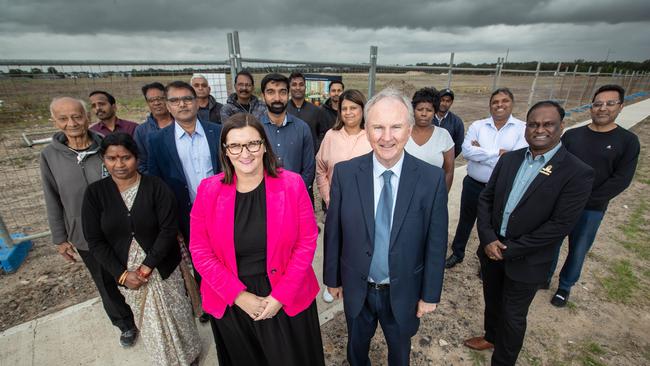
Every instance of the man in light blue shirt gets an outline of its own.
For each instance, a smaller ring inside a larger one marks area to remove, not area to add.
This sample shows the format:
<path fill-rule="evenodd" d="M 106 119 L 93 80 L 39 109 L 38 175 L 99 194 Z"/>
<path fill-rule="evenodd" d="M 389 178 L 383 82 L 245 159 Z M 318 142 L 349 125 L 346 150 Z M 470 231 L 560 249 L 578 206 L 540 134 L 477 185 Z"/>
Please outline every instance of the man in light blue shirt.
<path fill-rule="evenodd" d="M 196 192 L 199 184 L 203 179 L 214 175 L 214 170 L 211 161 L 211 155 L 206 135 L 202 126 L 196 118 L 193 123 L 194 127 L 194 132 L 190 133 L 176 120 L 174 124 L 174 131 L 176 144 L 176 148 L 183 170 L 186 179 L 188 183 L 188 190 L 192 204 L 196 196 Z"/>

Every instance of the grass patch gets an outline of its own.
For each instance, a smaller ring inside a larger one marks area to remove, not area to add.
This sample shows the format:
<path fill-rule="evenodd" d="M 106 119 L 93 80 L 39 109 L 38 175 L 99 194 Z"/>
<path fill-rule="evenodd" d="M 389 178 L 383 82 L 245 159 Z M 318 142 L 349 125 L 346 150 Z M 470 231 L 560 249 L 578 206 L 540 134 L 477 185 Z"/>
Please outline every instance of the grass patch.
<path fill-rule="evenodd" d="M 471 361 L 473 366 L 481 366 L 486 365 L 487 361 L 487 357 L 484 353 L 474 350 L 470 350 L 469 353 L 469 357 Z"/>
<path fill-rule="evenodd" d="M 646 260 L 650 259 L 650 233 L 647 229 L 648 223 L 645 216 L 648 210 L 648 203 L 643 199 L 638 206 L 634 210 L 630 216 L 628 222 L 619 227 L 624 238 L 618 240 L 619 243 L 625 248 L 635 253 L 642 259 Z"/>
<path fill-rule="evenodd" d="M 602 285 L 604 288 L 608 299 L 614 302 L 629 303 L 635 292 L 639 287 L 638 280 L 632 269 L 630 262 L 626 260 L 620 260 L 612 265 L 610 268 L 610 275 L 601 280 Z"/>
<path fill-rule="evenodd" d="M 566 305 L 566 306 L 570 313 L 575 314 L 579 311 L 578 310 L 576 303 L 572 302 L 573 301 L 568 301 Z"/>

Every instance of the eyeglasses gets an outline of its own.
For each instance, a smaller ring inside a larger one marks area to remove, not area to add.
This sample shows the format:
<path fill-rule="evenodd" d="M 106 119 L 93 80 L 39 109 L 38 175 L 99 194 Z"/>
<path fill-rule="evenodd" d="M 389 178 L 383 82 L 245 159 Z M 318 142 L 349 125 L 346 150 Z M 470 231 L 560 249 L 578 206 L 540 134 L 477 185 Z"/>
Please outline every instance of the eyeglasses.
<path fill-rule="evenodd" d="M 227 145 L 223 143 L 223 145 L 228 151 L 230 153 L 234 155 L 238 155 L 242 153 L 244 146 L 249 153 L 254 153 L 260 151 L 261 147 L 265 140 L 255 140 L 249 142 L 246 144 L 238 144 L 236 143 Z"/>
<path fill-rule="evenodd" d="M 591 105 L 592 108 L 597 109 L 602 107 L 603 106 L 609 107 L 613 107 L 619 104 L 621 104 L 621 101 L 617 100 L 610 100 L 605 102 L 601 101 L 593 102 Z"/>
<path fill-rule="evenodd" d="M 172 105 L 176 106 L 181 104 L 181 102 L 189 104 L 193 102 L 195 99 L 195 97 L 190 95 L 189 96 L 177 97 L 168 98 L 166 101 Z"/>
<path fill-rule="evenodd" d="M 159 97 L 153 97 L 145 100 L 147 101 L 147 102 L 152 104 L 155 103 L 160 102 L 164 102 L 165 100 L 165 98 L 161 96 Z"/>

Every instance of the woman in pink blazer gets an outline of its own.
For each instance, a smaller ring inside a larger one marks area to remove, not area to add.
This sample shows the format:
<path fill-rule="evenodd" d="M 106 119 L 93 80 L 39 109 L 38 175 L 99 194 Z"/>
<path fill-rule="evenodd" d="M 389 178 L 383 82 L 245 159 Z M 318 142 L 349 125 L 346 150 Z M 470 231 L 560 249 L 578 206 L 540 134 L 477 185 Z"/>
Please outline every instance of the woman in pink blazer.
<path fill-rule="evenodd" d="M 235 365 L 325 365 L 315 299 L 320 289 L 312 265 L 318 233 L 315 218 L 307 191 L 300 175 L 279 168 L 261 123 L 252 114 L 240 113 L 231 117 L 224 123 L 220 141 L 220 158 L 224 172 L 201 182 L 191 214 L 190 249 L 195 267 L 202 277 L 201 290 L 204 310 L 214 316 L 213 329 L 220 357 Z"/>

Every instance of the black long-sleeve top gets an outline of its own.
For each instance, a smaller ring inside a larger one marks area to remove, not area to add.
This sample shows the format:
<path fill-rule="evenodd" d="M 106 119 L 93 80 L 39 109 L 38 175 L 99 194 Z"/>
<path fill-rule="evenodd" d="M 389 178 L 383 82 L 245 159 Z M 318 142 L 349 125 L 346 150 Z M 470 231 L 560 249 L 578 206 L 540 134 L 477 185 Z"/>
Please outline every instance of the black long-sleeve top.
<path fill-rule="evenodd" d="M 587 126 L 577 128 L 567 130 L 562 139 L 562 143 L 568 150 L 594 169 L 595 175 L 591 195 L 585 209 L 597 211 L 606 211 L 609 201 L 625 190 L 630 184 L 633 178 L 637 164 L 640 151 L 640 145 L 637 135 L 621 127 L 605 132 L 597 132 L 592 130 Z"/>
<path fill-rule="evenodd" d="M 178 226 L 175 197 L 163 181 L 156 177 L 142 175 L 137 194 L 129 212 L 116 185 L 110 176 L 88 186 L 84 196 L 82 211 L 83 232 L 89 244 L 89 250 L 103 267 L 117 279 L 127 268 L 129 248 L 134 237 L 147 254 L 143 264 L 151 268 L 157 268 L 162 278 L 166 279 L 177 267 L 181 259 L 180 249 L 177 239 Z"/>

